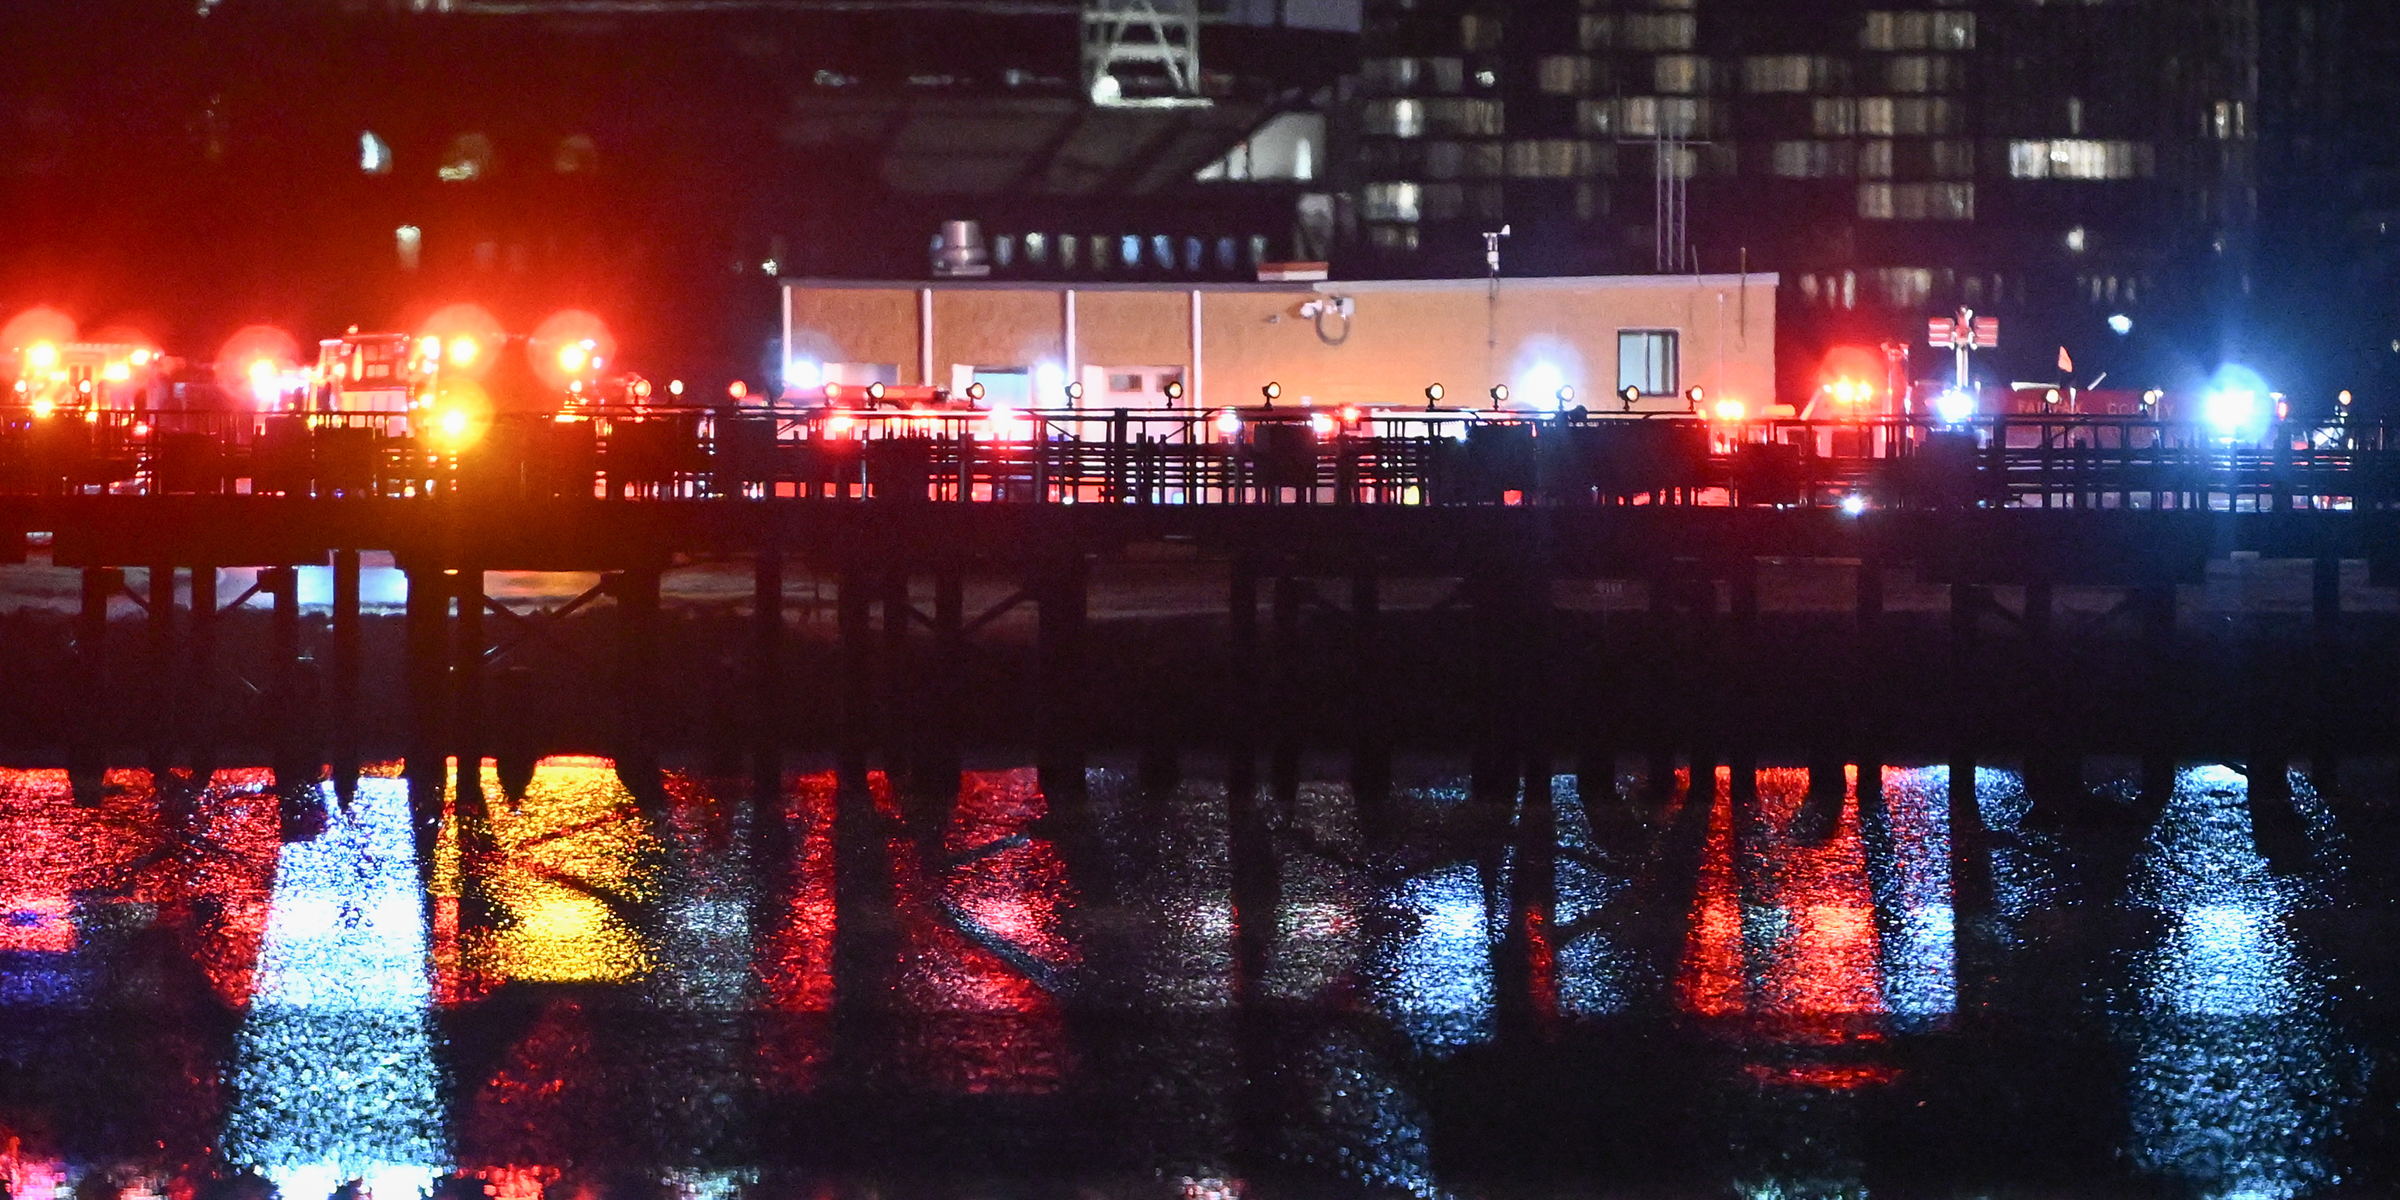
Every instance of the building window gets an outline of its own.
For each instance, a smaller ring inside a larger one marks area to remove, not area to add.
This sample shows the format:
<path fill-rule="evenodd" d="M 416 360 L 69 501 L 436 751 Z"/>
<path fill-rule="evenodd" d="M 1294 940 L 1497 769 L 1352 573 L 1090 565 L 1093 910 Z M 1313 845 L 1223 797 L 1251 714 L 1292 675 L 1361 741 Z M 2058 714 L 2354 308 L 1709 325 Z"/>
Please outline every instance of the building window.
<path fill-rule="evenodd" d="M 2149 177 L 2155 170 L 2154 148 L 2146 143 L 2084 139 L 2015 140 L 2009 144 L 2009 173 L 2012 178 L 2037 179 L 2111 180 Z"/>
<path fill-rule="evenodd" d="M 1687 98 L 1629 97 L 1622 101 L 1620 132 L 1626 136 L 1639 137 L 1665 136 L 1688 137 L 1700 133 L 1708 114 L 1705 102 Z"/>
<path fill-rule="evenodd" d="M 1628 13 L 1622 15 L 1616 31 L 1616 48 L 1634 51 L 1677 51 L 1692 49 L 1696 39 L 1696 19 L 1691 13 Z"/>
<path fill-rule="evenodd" d="M 1943 98 L 1913 98 L 1867 97 L 1858 100 L 1858 127 L 1860 133 L 1878 136 L 1922 136 L 1955 132 L 1956 111 L 1950 100 Z"/>
<path fill-rule="evenodd" d="M 1971 178 L 1974 173 L 1974 143 L 1968 139 L 1935 140 L 1929 144 L 1932 173 L 1936 178 L 1955 179 Z"/>
<path fill-rule="evenodd" d="M 1499 50 L 1503 37 L 1503 22 L 1497 15 L 1471 13 L 1460 16 L 1460 49 L 1471 52 Z"/>
<path fill-rule="evenodd" d="M 1880 11 L 1866 13 L 1861 36 L 1861 47 L 1871 50 L 1970 50 L 1975 46 L 1975 15 L 1970 12 L 1902 12 Z"/>
<path fill-rule="evenodd" d="M 1598 67 L 1593 59 L 1585 56 L 1547 55 L 1536 60 L 1537 86 L 1542 93 L 1554 95 L 1581 95 L 1592 91 Z"/>
<path fill-rule="evenodd" d="M 1812 129 L 1817 136 L 1852 136 L 1858 132 L 1858 107 L 1856 99 L 1846 98 L 1815 99 L 1811 103 Z"/>
<path fill-rule="evenodd" d="M 1746 92 L 1763 94 L 1782 93 L 1803 93 L 1815 90 L 1817 82 L 1826 74 L 1824 60 L 1804 55 L 1749 56 L 1743 60 L 1743 85 Z"/>
<path fill-rule="evenodd" d="M 1674 395 L 1678 390 L 1678 332 L 1670 330 L 1620 330 L 1619 335 L 1619 363 L 1617 391 L 1632 387 L 1645 395 Z"/>
<path fill-rule="evenodd" d="M 1696 55 L 1661 55 L 1654 62 L 1654 79 L 1658 92 L 1673 94 L 1688 94 L 1708 91 L 1710 87 L 1709 61 Z"/>
<path fill-rule="evenodd" d="M 1369 221 L 1415 222 L 1421 219 L 1422 211 L 1420 185 L 1413 181 L 1371 183 L 1365 186 L 1362 199 L 1363 216 Z"/>
<path fill-rule="evenodd" d="M 1361 115 L 1362 130 L 1368 134 L 1407 138 L 1421 136 L 1425 125 L 1425 107 L 1423 101 L 1412 99 L 1390 99 L 1373 101 L 1364 106 Z"/>
<path fill-rule="evenodd" d="M 1770 155 L 1770 170 L 1773 175 L 1785 178 L 1824 178 L 1850 175 L 1853 169 L 1851 148 L 1846 144 L 1821 141 L 1779 141 L 1772 144 Z"/>
<path fill-rule="evenodd" d="M 1889 90 L 1899 93 L 1945 92 L 1959 90 L 1963 85 L 1964 71 L 1959 59 L 1945 56 L 1897 55 L 1889 61 L 1887 71 Z"/>
<path fill-rule="evenodd" d="M 1596 173 L 1596 159 L 1590 143 L 1572 139 L 1537 139 L 1510 143 L 1506 151 L 1507 175 L 1519 178 L 1574 178 Z"/>
<path fill-rule="evenodd" d="M 1970 221 L 1974 219 L 1975 197 L 1973 183 L 1861 183 L 1858 192 L 1858 216 L 1868 220 L 1911 220 Z"/>
<path fill-rule="evenodd" d="M 1894 143 L 1888 140 L 1870 140 L 1860 146 L 1859 173 L 1862 178 L 1873 179 L 1890 179 L 1895 174 L 1894 157 Z"/>

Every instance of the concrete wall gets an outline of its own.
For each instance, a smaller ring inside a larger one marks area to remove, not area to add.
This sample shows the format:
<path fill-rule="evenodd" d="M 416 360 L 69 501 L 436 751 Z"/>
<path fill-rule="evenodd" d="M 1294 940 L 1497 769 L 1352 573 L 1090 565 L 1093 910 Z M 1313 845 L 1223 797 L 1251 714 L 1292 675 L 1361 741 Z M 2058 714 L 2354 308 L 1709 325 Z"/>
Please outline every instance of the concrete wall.
<path fill-rule="evenodd" d="M 1620 330 L 1672 330 L 1678 334 L 1678 387 L 1702 386 L 1713 399 L 1740 398 L 1756 413 L 1773 400 L 1776 279 L 1772 275 L 1502 280 L 1495 299 L 1480 280 L 1221 286 L 1203 289 L 1199 405 L 1258 404 L 1262 385 L 1276 381 L 1289 402 L 1420 407 L 1427 384 L 1441 382 L 1450 407 L 1483 406 L 1492 383 L 1509 383 L 1516 406 L 1547 402 L 1559 384 L 1573 386 L 1577 402 L 1597 410 L 1615 408 Z M 955 364 L 1027 368 L 1064 361 L 1063 294 L 1057 284 L 933 284 L 933 381 L 948 384 Z M 919 379 L 920 293 L 918 286 L 794 283 L 788 285 L 794 353 L 819 361 L 898 363 L 903 381 Z M 1076 354 L 1088 382 L 1111 366 L 1191 366 L 1191 290 L 1162 287 L 1102 287 L 1076 290 Z M 1343 297 L 1354 305 L 1351 318 L 1302 316 L 1302 305 Z M 1684 399 L 1659 396 L 1643 408 L 1682 410 Z"/>

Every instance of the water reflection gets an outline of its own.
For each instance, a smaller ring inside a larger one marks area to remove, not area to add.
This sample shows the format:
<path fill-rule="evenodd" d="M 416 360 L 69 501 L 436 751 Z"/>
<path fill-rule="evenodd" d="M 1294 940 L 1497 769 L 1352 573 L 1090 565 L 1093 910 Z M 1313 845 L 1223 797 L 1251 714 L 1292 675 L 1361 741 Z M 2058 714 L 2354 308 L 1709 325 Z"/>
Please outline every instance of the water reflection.
<path fill-rule="evenodd" d="M 2140 1159 L 2147 1168 L 2223 1197 L 2289 1197 L 2340 1182 L 2340 1170 L 2327 1156 L 2358 1086 L 2354 1051 L 2341 1044 L 2327 1011 L 2327 999 L 2287 925 L 2309 885 L 2272 876 L 2253 839 L 2246 778 L 2225 767 L 2184 770 L 2138 867 L 2134 899 L 2159 914 L 2164 932 L 2137 967 L 2138 1009 L 2132 1020 L 2135 1066 L 2131 1110 Z M 2292 782 L 2300 804 L 2315 802 L 2304 778 Z"/>
<path fill-rule="evenodd" d="M 402 1200 L 457 1170 L 503 1197 L 803 1193 L 840 1170 L 879 1180 L 1072 1161 L 1084 1175 L 1237 1180 L 1256 1192 L 1501 1194 L 1539 1175 L 1674 1195 L 1847 1193 L 1990 1135 L 1970 1105 L 1939 1116 L 1941 1099 L 2010 1090 L 2055 1043 L 2017 1041 L 2008 1023 L 2108 1019 L 2126 1053 L 2031 1101 L 2110 1133 L 2109 1153 L 2172 1191 L 2286 1197 L 2335 1185 L 2361 1069 L 2330 1014 L 2324 957 L 2294 933 L 2296 913 L 2332 903 L 2317 880 L 2273 876 L 2254 848 L 2242 778 L 2221 769 L 2187 771 L 2128 879 L 2081 863 L 2066 838 L 2024 830 L 2014 775 L 1978 774 L 2001 919 L 2050 931 L 1989 968 L 2045 984 L 2001 993 L 1993 1021 L 1962 1020 L 1947 771 L 1897 768 L 1811 795 L 1806 771 L 1704 769 L 1646 812 L 1595 832 L 1569 777 L 1550 779 L 1558 842 L 1545 852 L 1541 782 L 1495 804 L 1438 775 L 1397 789 L 1415 832 L 1397 855 L 1366 850 L 1345 785 L 1313 780 L 1271 810 L 1239 922 L 1226 790 L 1204 777 L 1155 793 L 1108 769 L 1087 778 L 1102 853 L 1068 855 L 1032 770 L 969 771 L 940 803 L 897 795 L 884 775 L 793 774 L 777 804 L 749 813 L 731 784 L 673 771 L 646 808 L 602 758 L 549 758 L 514 805 L 487 768 L 488 823 L 465 822 L 454 795 L 431 863 L 417 862 L 404 781 L 376 768 L 314 839 L 281 846 L 263 771 L 157 791 L 145 773 L 110 772 L 99 807 L 77 808 L 63 771 L 0 771 L 0 1148 L 15 1198 L 86 1182 L 190 1196 L 229 1166 L 257 1167 L 291 1200 L 315 1200 L 349 1180 Z M 872 873 L 868 907 L 836 911 L 836 875 L 856 865 Z M 873 986 L 837 986 L 837 944 L 862 951 Z M 2102 954 L 2052 954 L 2064 928 L 2089 931 Z M 2099 1016 L 2041 1007 L 2059 994 L 2104 997 Z M 1241 974 L 1237 925 L 1264 943 L 1256 975 Z M 835 844 L 836 811 L 865 818 L 861 844 Z"/>
<path fill-rule="evenodd" d="M 260 1167 L 285 1195 L 297 1198 L 330 1195 L 344 1180 L 362 1180 L 373 1195 L 406 1199 L 427 1187 L 448 1157 L 430 1011 L 434 995 L 426 958 L 427 940 L 404 781 L 389 779 L 363 779 L 350 808 L 336 811 L 317 840 L 285 846 L 276 873 L 253 995 L 238 1036 L 232 1080 L 235 1101 L 223 1140 L 228 1159 Z"/>

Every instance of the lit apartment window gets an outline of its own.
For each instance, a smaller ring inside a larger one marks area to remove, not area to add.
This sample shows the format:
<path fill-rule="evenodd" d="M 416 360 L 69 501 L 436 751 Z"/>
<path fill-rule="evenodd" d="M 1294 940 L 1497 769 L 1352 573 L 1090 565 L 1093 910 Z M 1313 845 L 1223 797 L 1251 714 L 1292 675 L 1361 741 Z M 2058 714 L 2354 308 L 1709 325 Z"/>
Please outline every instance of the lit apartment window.
<path fill-rule="evenodd" d="M 1581 95 L 1591 91 L 1595 75 L 1595 64 L 1593 59 L 1584 56 L 1562 55 L 1547 55 L 1536 60 L 1537 84 L 1542 93 L 1556 95 Z"/>
<path fill-rule="evenodd" d="M 1861 47 L 1871 50 L 1967 50 L 1975 47 L 1975 15 L 1970 12 L 1880 12 L 1867 12 L 1861 35 Z"/>
<path fill-rule="evenodd" d="M 1421 157 L 1422 173 L 1429 178 L 1445 180 L 1460 178 L 1465 170 L 1465 157 L 1463 145 L 1454 141 L 1431 141 L 1423 144 Z"/>
<path fill-rule="evenodd" d="M 1813 82 L 1822 75 L 1821 62 L 1805 55 L 1775 55 L 1771 56 L 1751 56 L 1743 60 L 1743 84 L 1745 91 L 1759 94 L 1782 93 L 1804 93 L 1813 89 Z"/>
<path fill-rule="evenodd" d="M 1369 221 L 1404 222 L 1411 223 L 1421 220 L 1422 210 L 1420 184 L 1408 181 L 1370 183 L 1365 186 L 1362 199 L 1363 215 Z"/>
<path fill-rule="evenodd" d="M 1862 178 L 1875 179 L 1890 179 L 1895 174 L 1894 143 L 1888 140 L 1872 140 L 1863 143 L 1860 148 L 1859 173 Z"/>
<path fill-rule="evenodd" d="M 1933 284 L 1933 272 L 1922 268 L 1887 268 L 1869 272 L 1870 286 L 1882 296 L 1887 305 L 1897 308 L 1913 308 L 1923 305 L 1929 300 Z"/>
<path fill-rule="evenodd" d="M 1932 173 L 1936 178 L 1960 179 L 1973 177 L 1975 163 L 1974 142 L 1962 139 L 1935 140 L 1929 144 Z"/>
<path fill-rule="evenodd" d="M 2155 171 L 2154 149 L 2147 143 L 2085 139 L 2052 139 L 2048 140 L 2016 140 L 2009 143 L 2009 172 L 2012 178 L 2031 179 L 2112 180 L 2148 177 Z"/>
<path fill-rule="evenodd" d="M 1851 157 L 1848 145 L 1823 141 L 1779 141 L 1772 144 L 1770 155 L 1770 173 L 1782 178 L 1825 178 L 1846 175 L 1851 172 Z"/>
<path fill-rule="evenodd" d="M 1970 221 L 1974 219 L 1974 185 L 1970 183 L 1861 183 L 1858 192 L 1858 216 L 1870 220 L 1913 220 Z"/>
<path fill-rule="evenodd" d="M 1463 136 L 1498 136 L 1504 132 L 1504 107 L 1501 101 L 1481 98 L 1446 98 L 1423 102 L 1424 125 L 1433 131 Z"/>
<path fill-rule="evenodd" d="M 1632 387 L 1645 395 L 1673 395 L 1678 391 L 1677 354 L 1678 332 L 1670 330 L 1619 330 L 1619 363 L 1617 391 Z"/>
<path fill-rule="evenodd" d="M 1654 76 L 1657 91 L 1671 94 L 1688 94 L 1710 90 L 1709 61 L 1696 55 L 1662 55 L 1654 61 Z"/>
<path fill-rule="evenodd" d="M 1508 175 L 1519 178 L 1573 178 L 1595 174 L 1595 161 L 1592 144 L 1574 139 L 1531 139 L 1512 143 L 1507 146 L 1506 170 Z"/>
<path fill-rule="evenodd" d="M 1960 85 L 1963 74 L 1957 59 L 1944 56 L 1900 55 L 1889 60 L 1887 71 L 1889 90 L 1898 93 L 1942 92 L 1956 90 Z"/>
<path fill-rule="evenodd" d="M 1413 99 L 1387 99 L 1368 102 L 1361 111 L 1362 130 L 1368 134 L 1407 138 L 1421 136 L 1425 127 L 1425 101 Z"/>
<path fill-rule="evenodd" d="M 1471 13 L 1460 16 L 1460 48 L 1470 52 L 1499 50 L 1503 37 L 1503 23 L 1497 15 Z"/>
<path fill-rule="evenodd" d="M 1578 102 L 1576 127 L 1579 133 L 1605 136 L 1614 134 L 1617 130 L 1617 103 L 1612 100 L 1587 99 Z"/>
<path fill-rule="evenodd" d="M 1819 136 L 1849 136 L 1858 133 L 1859 117 L 1858 103 L 1854 98 L 1821 98 L 1811 102 L 1812 129 Z"/>
<path fill-rule="evenodd" d="M 1867 97 L 1858 100 L 1858 131 L 1863 134 L 1878 136 L 1918 136 L 1954 132 L 1956 110 L 1948 98 L 1913 98 Z"/>
<path fill-rule="evenodd" d="M 1695 136 L 1703 126 L 1707 113 L 1704 101 L 1683 98 L 1629 97 L 1622 101 L 1621 118 L 1621 133 L 1631 137 L 1672 136 Z"/>
<path fill-rule="evenodd" d="M 1662 51 L 1685 50 L 1692 48 L 1696 38 L 1696 18 L 1690 13 L 1627 13 L 1620 18 L 1618 48 L 1637 51 Z"/>

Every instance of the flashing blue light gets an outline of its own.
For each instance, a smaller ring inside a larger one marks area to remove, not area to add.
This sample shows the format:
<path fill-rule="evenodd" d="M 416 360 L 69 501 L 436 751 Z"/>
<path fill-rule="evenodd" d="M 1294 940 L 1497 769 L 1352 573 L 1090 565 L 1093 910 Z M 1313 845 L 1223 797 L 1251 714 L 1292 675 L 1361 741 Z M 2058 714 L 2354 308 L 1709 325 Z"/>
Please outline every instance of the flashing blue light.
<path fill-rule="evenodd" d="M 2271 415 L 2270 388 L 2259 374 L 2245 367 L 2229 364 L 2216 371 L 2202 399 L 2201 417 L 2221 439 L 2242 440 L 2263 436 L 2266 424 Z"/>
<path fill-rule="evenodd" d="M 821 385 L 823 378 L 822 366 L 813 360 L 795 359 L 786 363 L 784 370 L 784 383 L 788 388 L 813 388 Z"/>
<path fill-rule="evenodd" d="M 1972 419 L 1977 409 L 1976 397 L 1969 393 L 1955 388 L 1939 393 L 1934 399 L 1935 412 L 1940 421 L 1946 424 L 1962 424 Z"/>
<path fill-rule="evenodd" d="M 1844 496 L 1840 503 L 1840 510 L 1846 515 L 1855 517 L 1861 515 L 1867 508 L 1865 497 L 1855 494 Z"/>

